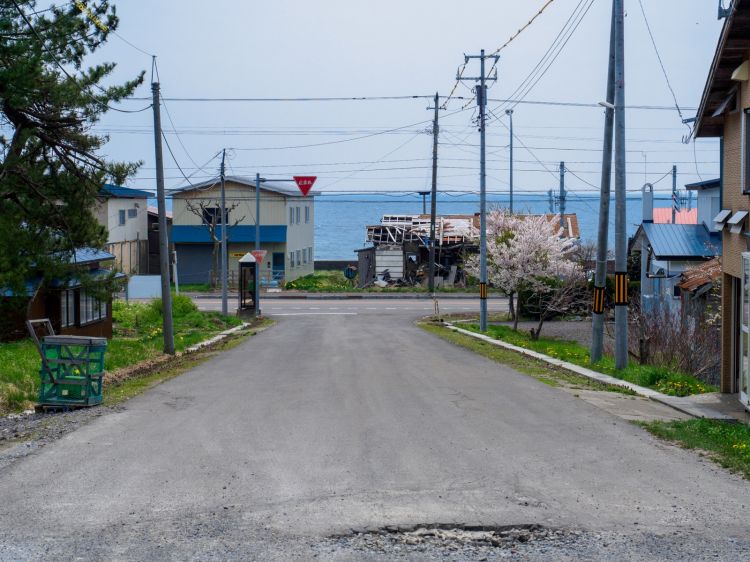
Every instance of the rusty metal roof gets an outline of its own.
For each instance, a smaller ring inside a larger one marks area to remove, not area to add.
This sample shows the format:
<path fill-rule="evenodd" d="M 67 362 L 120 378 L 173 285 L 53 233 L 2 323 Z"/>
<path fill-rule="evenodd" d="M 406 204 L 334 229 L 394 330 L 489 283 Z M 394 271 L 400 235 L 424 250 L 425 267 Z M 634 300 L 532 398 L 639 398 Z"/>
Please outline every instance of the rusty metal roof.
<path fill-rule="evenodd" d="M 692 268 L 684 272 L 681 277 L 681 282 L 677 285 L 683 290 L 691 292 L 705 285 L 716 281 L 722 276 L 722 266 L 719 258 L 715 258 L 702 264 L 698 267 Z"/>

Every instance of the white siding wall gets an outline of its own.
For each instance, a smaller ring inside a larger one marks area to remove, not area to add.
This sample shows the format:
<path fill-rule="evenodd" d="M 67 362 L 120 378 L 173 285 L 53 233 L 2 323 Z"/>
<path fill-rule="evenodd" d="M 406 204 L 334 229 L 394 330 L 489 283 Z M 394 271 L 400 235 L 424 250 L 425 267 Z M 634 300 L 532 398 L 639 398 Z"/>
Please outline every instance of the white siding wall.
<path fill-rule="evenodd" d="M 314 272 L 314 198 L 310 196 L 304 198 L 298 197 L 290 197 L 263 190 L 261 190 L 260 225 L 287 225 L 287 244 L 263 244 L 262 248 L 268 251 L 261 271 L 269 271 L 273 252 L 283 252 L 285 256 L 285 280 L 289 281 Z M 228 209 L 236 203 L 236 208 L 230 211 L 229 220 L 232 225 L 237 219 L 242 219 L 238 224 L 250 226 L 255 225 L 255 187 L 226 181 L 225 187 Z M 220 188 L 218 184 L 207 190 L 198 190 L 175 195 L 173 202 L 173 225 L 202 225 L 202 219 L 188 209 L 186 200 L 201 201 L 218 208 L 220 199 Z M 254 249 L 254 245 L 232 244 L 231 253 Z M 236 262 L 230 258 L 230 269 L 236 266 Z M 305 207 L 309 209 L 306 216 Z M 290 208 L 292 220 L 290 224 Z M 299 222 L 296 220 L 299 212 Z M 299 251 L 299 264 L 297 257 Z"/>
<path fill-rule="evenodd" d="M 286 276 L 287 281 L 313 273 L 314 269 L 314 200 L 313 196 L 289 198 L 286 203 L 285 219 L 281 224 L 287 224 Z"/>
<path fill-rule="evenodd" d="M 138 240 L 146 240 L 148 235 L 147 226 L 147 202 L 145 198 L 141 199 L 113 198 L 108 199 L 97 207 L 95 213 L 100 223 L 108 229 L 108 243 L 114 243 Z M 125 225 L 120 225 L 120 211 L 125 211 Z M 137 216 L 132 218 L 128 216 L 128 210 L 135 210 Z"/>

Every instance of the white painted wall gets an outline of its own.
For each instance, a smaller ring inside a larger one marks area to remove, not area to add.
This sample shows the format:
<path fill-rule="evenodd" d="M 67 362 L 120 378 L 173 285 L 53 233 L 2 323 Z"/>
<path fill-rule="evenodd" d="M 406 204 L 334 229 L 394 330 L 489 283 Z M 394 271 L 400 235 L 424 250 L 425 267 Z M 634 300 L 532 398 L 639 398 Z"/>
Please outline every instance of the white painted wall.
<path fill-rule="evenodd" d="M 114 243 L 139 240 L 147 240 L 148 234 L 147 227 L 147 198 L 140 199 L 120 198 L 111 197 L 99 204 L 95 210 L 95 214 L 100 223 L 108 229 L 108 243 Z M 125 224 L 121 226 L 119 216 L 121 210 L 125 212 Z M 128 216 L 128 210 L 135 210 L 136 216 L 132 218 Z"/>
<path fill-rule="evenodd" d="M 719 188 L 714 189 L 699 190 L 697 199 L 698 219 L 698 224 L 703 224 L 707 227 L 709 231 L 718 232 L 714 225 L 713 219 L 717 216 L 720 211 L 720 197 Z"/>

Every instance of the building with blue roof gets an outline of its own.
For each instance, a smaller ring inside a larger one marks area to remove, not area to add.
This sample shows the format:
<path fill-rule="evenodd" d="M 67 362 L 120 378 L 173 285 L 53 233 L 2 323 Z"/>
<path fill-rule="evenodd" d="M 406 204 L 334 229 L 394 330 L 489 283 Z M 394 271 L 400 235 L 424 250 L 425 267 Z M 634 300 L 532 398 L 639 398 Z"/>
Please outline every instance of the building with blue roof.
<path fill-rule="evenodd" d="M 129 274 L 148 274 L 149 265 L 148 216 L 148 199 L 155 196 L 148 191 L 106 184 L 100 189 L 99 203 L 95 210 L 95 215 L 100 223 L 106 228 L 108 233 L 107 250 L 113 254 L 118 268 Z"/>
<path fill-rule="evenodd" d="M 641 255 L 641 309 L 649 312 L 658 306 L 666 306 L 676 311 L 681 310 L 682 302 L 679 285 L 683 273 L 709 260 L 721 255 L 723 244 L 722 236 L 712 219 L 714 211 L 714 207 L 718 207 L 719 182 L 714 180 L 686 186 L 690 189 L 699 190 L 697 220 L 698 224 L 653 223 L 653 190 L 648 185 L 644 187 L 643 208 L 643 222 L 635 234 L 630 251 L 639 251 Z"/>
<path fill-rule="evenodd" d="M 48 279 L 45 283 L 43 271 L 38 271 L 34 277 L 26 281 L 23 287 L 15 290 L 8 288 L 0 288 L 0 304 L 2 311 L 2 335 L 5 339 L 27 336 L 25 321 L 35 319 L 49 319 L 56 334 L 101 337 L 112 338 L 112 316 L 111 297 L 101 301 L 84 287 L 84 279 L 102 282 L 112 277 L 124 280 L 125 274 L 113 271 L 115 264 L 115 256 L 108 252 L 92 248 L 80 248 L 71 253 L 60 257 L 68 261 L 72 267 L 71 274 L 62 279 Z"/>
<path fill-rule="evenodd" d="M 304 197 L 294 183 L 263 181 L 260 188 L 260 247 L 267 252 L 260 266 L 262 284 L 272 287 L 311 273 L 314 269 L 314 191 Z M 210 283 L 220 270 L 218 243 L 225 234 L 220 209 L 220 181 L 216 179 L 179 188 L 171 192 L 173 200 L 173 221 L 171 241 L 176 252 L 179 283 Z M 225 180 L 227 215 L 228 269 L 231 280 L 238 272 L 238 260 L 247 253 L 255 249 L 255 180 L 238 176 L 227 176 Z"/>

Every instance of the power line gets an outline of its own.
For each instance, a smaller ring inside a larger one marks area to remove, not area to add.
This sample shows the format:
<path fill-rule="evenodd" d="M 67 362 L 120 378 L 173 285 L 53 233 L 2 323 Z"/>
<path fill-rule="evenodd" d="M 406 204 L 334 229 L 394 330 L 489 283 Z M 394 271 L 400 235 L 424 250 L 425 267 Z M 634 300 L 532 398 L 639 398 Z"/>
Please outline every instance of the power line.
<path fill-rule="evenodd" d="M 675 91 L 674 90 L 669 79 L 666 69 L 659 51 L 646 14 L 642 0 L 638 0 L 641 12 L 653 47 L 664 77 L 668 88 L 673 98 L 675 107 L 682 122 L 684 119 L 683 114 L 678 102 Z"/>
<path fill-rule="evenodd" d="M 41 48 L 49 55 L 61 71 L 78 88 L 81 93 L 86 95 L 94 102 L 110 110 L 122 113 L 139 113 L 150 108 L 150 105 L 138 110 L 124 110 L 112 107 L 106 103 L 98 99 L 83 88 L 73 76 L 69 74 L 56 55 L 46 47 L 44 39 L 39 35 L 25 13 L 15 0 L 11 0 L 17 11 L 39 43 Z M 106 93 L 104 89 L 96 83 L 94 86 L 104 93 Z"/>

